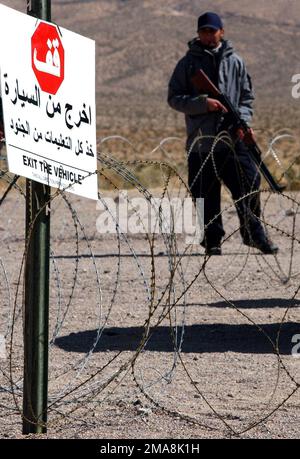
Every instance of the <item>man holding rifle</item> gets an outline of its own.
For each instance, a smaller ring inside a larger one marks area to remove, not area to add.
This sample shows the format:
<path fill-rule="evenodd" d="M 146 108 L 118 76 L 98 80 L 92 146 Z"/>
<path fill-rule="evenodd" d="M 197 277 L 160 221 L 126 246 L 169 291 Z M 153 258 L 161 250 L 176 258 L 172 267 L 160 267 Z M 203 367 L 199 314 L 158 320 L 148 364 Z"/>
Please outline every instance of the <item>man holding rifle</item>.
<path fill-rule="evenodd" d="M 252 142 L 256 146 L 252 129 L 248 126 L 253 116 L 252 104 L 254 99 L 251 82 L 243 61 L 235 52 L 230 42 L 224 39 L 224 30 L 222 20 L 217 14 L 209 12 L 198 17 L 198 37 L 189 42 L 189 51 L 178 63 L 169 82 L 168 103 L 172 108 L 185 114 L 187 137 L 189 185 L 193 198 L 204 198 L 204 212 L 205 236 L 202 243 L 208 255 L 221 255 L 221 241 L 225 234 L 222 223 L 221 208 L 221 180 L 228 187 L 234 200 L 240 223 L 240 233 L 245 244 L 258 249 L 265 254 L 276 254 L 279 248 L 269 240 L 259 219 L 261 211 L 259 191 L 260 175 L 253 158 L 259 163 L 257 150 L 249 147 Z M 215 90 L 209 91 L 206 84 L 201 91 L 201 83 L 196 79 L 199 71 Z M 268 170 L 265 175 L 275 190 L 280 192 L 280 188 L 274 181 Z M 217 93 L 224 95 L 224 99 L 215 97 Z M 222 132 L 226 134 L 221 137 Z"/>

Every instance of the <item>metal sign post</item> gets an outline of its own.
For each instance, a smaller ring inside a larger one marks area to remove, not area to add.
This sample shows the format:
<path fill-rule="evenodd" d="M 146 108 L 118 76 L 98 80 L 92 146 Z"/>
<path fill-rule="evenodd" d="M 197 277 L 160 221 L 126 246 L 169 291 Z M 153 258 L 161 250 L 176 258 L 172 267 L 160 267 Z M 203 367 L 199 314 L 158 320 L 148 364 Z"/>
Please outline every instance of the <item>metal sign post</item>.
<path fill-rule="evenodd" d="M 23 397 L 23 434 L 36 433 L 46 433 L 47 429 L 48 374 L 48 337 L 49 315 L 49 265 L 50 243 L 50 186 L 27 179 L 26 184 L 26 253 L 25 276 L 25 302 L 24 325 L 24 374 Z M 36 17 L 47 21 L 51 21 L 51 0 L 32 0 L 27 3 L 28 7 L 27 13 Z"/>

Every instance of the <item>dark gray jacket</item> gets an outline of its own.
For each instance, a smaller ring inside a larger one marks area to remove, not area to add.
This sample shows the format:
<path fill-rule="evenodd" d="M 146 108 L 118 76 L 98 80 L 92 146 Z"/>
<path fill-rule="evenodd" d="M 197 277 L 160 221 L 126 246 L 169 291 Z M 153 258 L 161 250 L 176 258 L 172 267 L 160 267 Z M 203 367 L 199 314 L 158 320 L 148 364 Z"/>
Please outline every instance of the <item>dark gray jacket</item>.
<path fill-rule="evenodd" d="M 196 38 L 189 43 L 189 51 L 177 64 L 169 83 L 168 98 L 168 103 L 172 108 L 185 114 L 187 133 L 187 148 L 189 149 L 194 139 L 199 135 L 215 136 L 217 132 L 221 117 L 220 112 L 207 112 L 207 103 L 206 105 L 207 94 L 200 95 L 191 83 L 191 77 L 194 72 L 199 69 L 203 69 L 208 76 L 216 75 L 218 81 L 214 81 L 222 92 L 228 96 L 232 103 L 238 110 L 242 118 L 249 124 L 253 115 L 252 105 L 254 98 L 251 81 L 243 61 L 235 52 L 230 42 L 223 39 L 221 50 L 216 54 L 202 47 L 200 41 Z M 202 140 L 198 147 L 203 151 L 210 149 L 212 141 Z"/>

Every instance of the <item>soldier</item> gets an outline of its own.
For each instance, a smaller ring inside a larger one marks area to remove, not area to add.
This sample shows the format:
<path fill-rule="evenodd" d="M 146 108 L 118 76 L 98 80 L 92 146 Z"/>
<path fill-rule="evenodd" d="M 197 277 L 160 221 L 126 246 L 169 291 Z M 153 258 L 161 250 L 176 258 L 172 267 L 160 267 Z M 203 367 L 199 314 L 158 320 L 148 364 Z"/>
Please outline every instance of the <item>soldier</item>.
<path fill-rule="evenodd" d="M 185 56 L 177 63 L 169 83 L 168 102 L 171 107 L 185 115 L 187 134 L 188 168 L 188 178 L 190 190 L 194 199 L 204 198 L 204 213 L 205 235 L 202 243 L 208 255 L 221 255 L 221 241 L 225 234 L 222 223 L 221 208 L 221 180 L 228 187 L 234 200 L 240 223 L 240 233 L 245 244 L 258 249 L 265 254 L 276 254 L 279 248 L 269 240 L 259 219 L 261 211 L 259 190 L 260 176 L 243 140 L 243 131 L 239 128 L 233 138 L 234 148 L 226 141 L 221 141 L 212 146 L 219 131 L 226 109 L 219 101 L 206 94 L 199 94 L 191 81 L 191 77 L 198 69 L 202 69 L 216 86 L 227 95 L 243 120 L 250 124 L 253 114 L 252 105 L 254 98 L 251 81 L 243 60 L 235 52 L 230 41 L 224 39 L 224 27 L 221 19 L 216 13 L 208 12 L 198 17 L 198 36 L 188 43 L 189 49 Z"/>

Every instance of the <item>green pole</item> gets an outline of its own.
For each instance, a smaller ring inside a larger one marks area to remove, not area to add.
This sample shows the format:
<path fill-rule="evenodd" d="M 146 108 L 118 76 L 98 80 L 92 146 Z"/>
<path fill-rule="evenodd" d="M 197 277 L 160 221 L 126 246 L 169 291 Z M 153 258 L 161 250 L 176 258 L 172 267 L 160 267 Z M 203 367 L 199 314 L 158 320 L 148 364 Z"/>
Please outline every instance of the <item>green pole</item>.
<path fill-rule="evenodd" d="M 48 333 L 49 323 L 49 265 L 50 243 L 50 187 L 27 179 L 26 184 L 26 252 L 25 275 L 25 300 L 24 323 L 24 372 L 23 395 L 23 434 L 36 433 L 46 433 L 47 429 L 48 369 Z M 49 21 L 51 20 L 51 0 L 32 0 L 27 3 L 27 13 L 38 18 Z"/>

